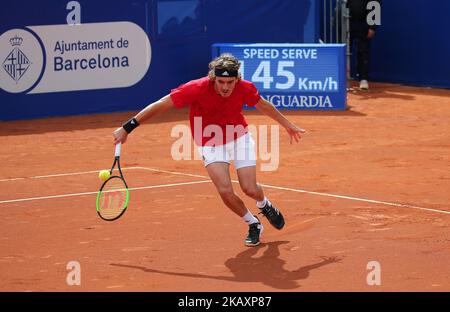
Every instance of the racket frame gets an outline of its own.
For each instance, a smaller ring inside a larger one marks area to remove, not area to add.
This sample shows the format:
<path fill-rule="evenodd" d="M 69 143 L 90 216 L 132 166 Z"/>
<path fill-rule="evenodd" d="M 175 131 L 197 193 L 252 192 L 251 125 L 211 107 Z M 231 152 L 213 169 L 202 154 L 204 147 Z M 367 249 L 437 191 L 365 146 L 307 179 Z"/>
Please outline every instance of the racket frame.
<path fill-rule="evenodd" d="M 128 186 L 124 178 L 121 168 L 120 163 L 121 143 L 117 143 L 115 149 L 115 156 L 113 164 L 110 170 L 110 177 L 105 181 L 103 183 L 97 195 L 96 202 L 96 211 L 100 218 L 106 221 L 113 221 L 118 219 L 124 214 L 128 207 L 129 197 L 129 193 Z M 116 178 L 120 179 L 124 183 L 126 192 L 126 196 L 124 206 L 125 207 L 119 215 L 113 218 L 106 218 L 102 216 L 99 210 L 100 200 L 101 195 L 104 187 L 111 179 L 116 179 Z M 117 168 L 120 174 L 121 175 L 112 175 L 112 174 L 117 163 Z"/>

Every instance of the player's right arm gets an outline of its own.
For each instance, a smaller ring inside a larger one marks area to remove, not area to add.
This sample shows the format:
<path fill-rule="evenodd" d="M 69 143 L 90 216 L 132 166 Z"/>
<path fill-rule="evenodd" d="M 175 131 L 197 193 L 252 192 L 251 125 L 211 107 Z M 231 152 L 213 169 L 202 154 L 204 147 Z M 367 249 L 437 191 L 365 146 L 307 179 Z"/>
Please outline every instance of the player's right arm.
<path fill-rule="evenodd" d="M 150 104 L 138 113 L 135 117 L 139 123 L 140 124 L 151 118 L 164 112 L 174 107 L 174 105 L 170 95 L 167 95 L 152 104 Z"/>
<path fill-rule="evenodd" d="M 128 134 L 135 128 L 140 124 L 153 117 L 167 111 L 172 108 L 175 107 L 170 95 L 167 95 L 157 101 L 150 104 L 142 110 L 136 115 L 128 121 L 121 127 L 117 128 L 113 133 L 114 140 L 114 144 L 125 143 L 127 139 Z"/>

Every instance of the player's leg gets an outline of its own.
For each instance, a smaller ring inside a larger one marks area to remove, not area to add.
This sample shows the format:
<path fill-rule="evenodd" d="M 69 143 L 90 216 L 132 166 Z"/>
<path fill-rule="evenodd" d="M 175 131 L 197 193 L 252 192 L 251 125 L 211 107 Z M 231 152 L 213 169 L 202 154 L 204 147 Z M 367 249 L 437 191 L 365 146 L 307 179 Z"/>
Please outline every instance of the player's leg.
<path fill-rule="evenodd" d="M 243 202 L 234 192 L 229 171 L 229 159 L 228 159 L 225 147 L 203 147 L 198 149 L 203 158 L 205 167 L 219 194 L 225 205 L 231 209 L 236 214 L 242 218 L 249 226 L 249 231 L 244 243 L 248 246 L 256 246 L 260 244 L 260 236 L 263 230 L 263 226 L 259 221 L 245 206 Z"/>
<path fill-rule="evenodd" d="M 237 169 L 237 173 L 240 186 L 243 192 L 248 196 L 258 202 L 264 201 L 264 193 L 262 187 L 257 183 L 256 178 L 256 166 L 248 166 L 244 167 L 240 167 Z M 238 163 L 239 165 L 239 160 Z"/>
<path fill-rule="evenodd" d="M 284 218 L 282 214 L 267 198 L 264 194 L 262 187 L 256 182 L 256 166 L 245 166 L 247 167 L 242 167 L 237 170 L 238 177 L 241 188 L 246 195 L 252 198 L 256 201 L 256 205 L 260 210 L 263 215 L 268 219 L 271 225 L 278 229 L 282 229 L 285 224 Z"/>
<path fill-rule="evenodd" d="M 229 172 L 229 164 L 225 162 L 215 162 L 208 165 L 206 169 L 220 196 L 225 205 L 231 209 L 234 213 L 243 218 L 248 211 L 243 202 L 234 192 L 232 185 L 231 178 Z"/>
<path fill-rule="evenodd" d="M 260 244 L 260 237 L 263 231 L 263 227 L 258 218 L 255 217 L 245 206 L 243 202 L 234 192 L 229 171 L 229 164 L 224 162 L 216 162 L 209 164 L 206 168 L 208 173 L 224 203 L 235 213 L 242 218 L 249 224 L 249 231 L 245 241 L 245 245 L 250 246 L 256 246 Z"/>
<path fill-rule="evenodd" d="M 263 189 L 256 181 L 256 163 L 255 144 L 249 132 L 246 135 L 236 140 L 234 152 L 234 162 L 237 172 L 240 186 L 244 193 L 255 200 L 257 206 L 263 215 L 267 217 L 272 226 L 278 229 L 281 229 L 285 223 L 283 216 L 279 210 L 275 207 L 272 204 L 264 195 Z"/>

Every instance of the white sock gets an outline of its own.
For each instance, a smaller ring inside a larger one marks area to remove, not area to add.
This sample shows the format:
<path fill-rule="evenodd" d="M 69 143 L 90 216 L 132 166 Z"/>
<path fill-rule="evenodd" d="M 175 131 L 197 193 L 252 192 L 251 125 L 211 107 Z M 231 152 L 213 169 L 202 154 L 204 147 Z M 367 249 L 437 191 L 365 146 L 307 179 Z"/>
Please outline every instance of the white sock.
<path fill-rule="evenodd" d="M 259 223 L 258 219 L 256 219 L 254 215 L 249 211 L 247 211 L 246 215 L 243 216 L 244 221 L 250 225 L 251 224 L 255 223 Z"/>
<path fill-rule="evenodd" d="M 266 198 L 268 197 L 264 197 L 263 201 L 256 201 L 256 206 L 260 209 L 264 208 L 267 203 L 270 204 L 270 201 Z"/>

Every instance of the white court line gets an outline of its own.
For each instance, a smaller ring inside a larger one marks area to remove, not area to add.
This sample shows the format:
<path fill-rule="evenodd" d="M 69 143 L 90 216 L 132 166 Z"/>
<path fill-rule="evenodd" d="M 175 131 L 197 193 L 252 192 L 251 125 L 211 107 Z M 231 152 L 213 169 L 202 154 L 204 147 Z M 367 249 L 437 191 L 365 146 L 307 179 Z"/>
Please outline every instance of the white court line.
<path fill-rule="evenodd" d="M 6 182 L 10 181 L 23 180 L 27 178 L 11 178 L 9 179 L 1 179 L 0 182 Z"/>
<path fill-rule="evenodd" d="M 406 204 L 395 203 L 368 199 L 354 197 L 339 195 L 324 193 L 290 188 L 274 186 L 271 185 L 261 184 L 262 186 L 275 189 L 284 190 L 301 193 L 305 193 L 309 194 L 335 198 L 351 200 L 356 201 L 360 201 L 370 203 L 380 204 L 385 205 L 399 207 L 417 209 L 427 211 L 442 213 L 450 215 L 450 211 L 442 210 L 427 208 Z"/>
<path fill-rule="evenodd" d="M 19 180 L 30 179 L 38 179 L 56 177 L 66 176 L 81 175 L 85 174 L 98 173 L 101 169 L 97 170 L 79 172 L 65 173 L 47 175 L 35 176 L 30 177 L 26 178 L 22 177 L 17 178 L 1 179 L 0 178 L 0 182 L 6 182 Z M 144 169 L 140 167 L 127 167 L 123 168 L 120 169 L 124 170 L 141 169 Z"/>
<path fill-rule="evenodd" d="M 282 190 L 321 196 L 343 199 L 379 204 L 397 207 L 404 208 L 408 208 L 421 210 L 426 211 L 441 213 L 450 215 L 450 211 L 444 210 L 434 209 L 405 204 L 396 203 L 369 199 L 354 197 L 326 193 L 310 191 L 299 189 L 285 187 L 281 187 L 272 185 L 264 184 L 259 184 L 263 187 Z M 136 167 L 140 169 L 152 170 L 150 171 L 169 173 L 180 175 L 192 176 L 206 178 L 210 178 L 207 176 L 187 174 L 183 173 L 156 169 L 143 167 Z M 234 183 L 239 183 L 239 181 L 235 180 L 230 180 Z"/>
<path fill-rule="evenodd" d="M 0 201 L 0 204 L 8 203 L 21 202 L 39 200 L 51 199 L 69 197 L 83 196 L 96 194 L 99 192 L 97 191 L 93 192 L 76 193 L 57 195 L 39 197 L 8 200 Z M 129 188 L 129 191 L 135 190 L 152 189 L 157 188 L 170 187 L 188 185 L 198 184 L 205 183 L 209 183 L 212 181 L 210 180 L 204 180 L 202 181 L 198 181 L 178 183 L 149 186 L 141 187 Z"/>
<path fill-rule="evenodd" d="M 418 209 L 419 210 L 439 213 L 448 214 L 450 215 L 450 211 L 444 210 L 434 209 L 405 204 L 396 203 L 362 198 L 318 192 L 310 191 L 299 189 L 276 186 L 265 184 L 260 184 L 265 187 L 269 188 L 282 190 L 321 196 L 357 201 L 365 202 L 397 207 L 404 208 Z M 145 167 L 135 166 L 137 167 L 130 167 L 122 168 L 122 170 L 138 169 L 156 172 L 167 173 L 175 175 L 204 178 L 209 179 L 209 177 L 204 175 L 191 174 L 173 171 L 163 170 Z M 54 198 L 97 194 L 97 192 L 91 192 L 87 193 L 80 193 L 61 195 L 21 199 L 4 201 L 0 201 L 0 204 L 4 203 L 25 201 Z M 76 173 L 60 174 L 31 177 L 32 178 L 43 178 L 70 175 L 85 174 L 97 172 L 100 170 L 94 170 L 96 171 L 74 172 Z M 134 188 L 128 190 L 135 190 L 168 186 L 174 186 L 178 184 L 167 184 L 169 185 L 156 186 L 152 186 L 140 188 Z M 211 182 L 211 179 L 206 181 L 180 183 L 179 185 Z M 17 180 L 24 179 L 26 178 L 14 178 L 8 180 Z M 232 180 L 233 183 L 240 183 L 236 180 Z"/>
<path fill-rule="evenodd" d="M 139 169 L 151 171 L 165 173 L 169 173 L 169 174 L 186 176 L 195 177 L 205 178 L 209 179 L 211 177 L 207 176 L 194 174 L 190 174 L 178 172 L 164 170 L 156 169 L 145 167 L 132 167 L 135 169 Z"/>

